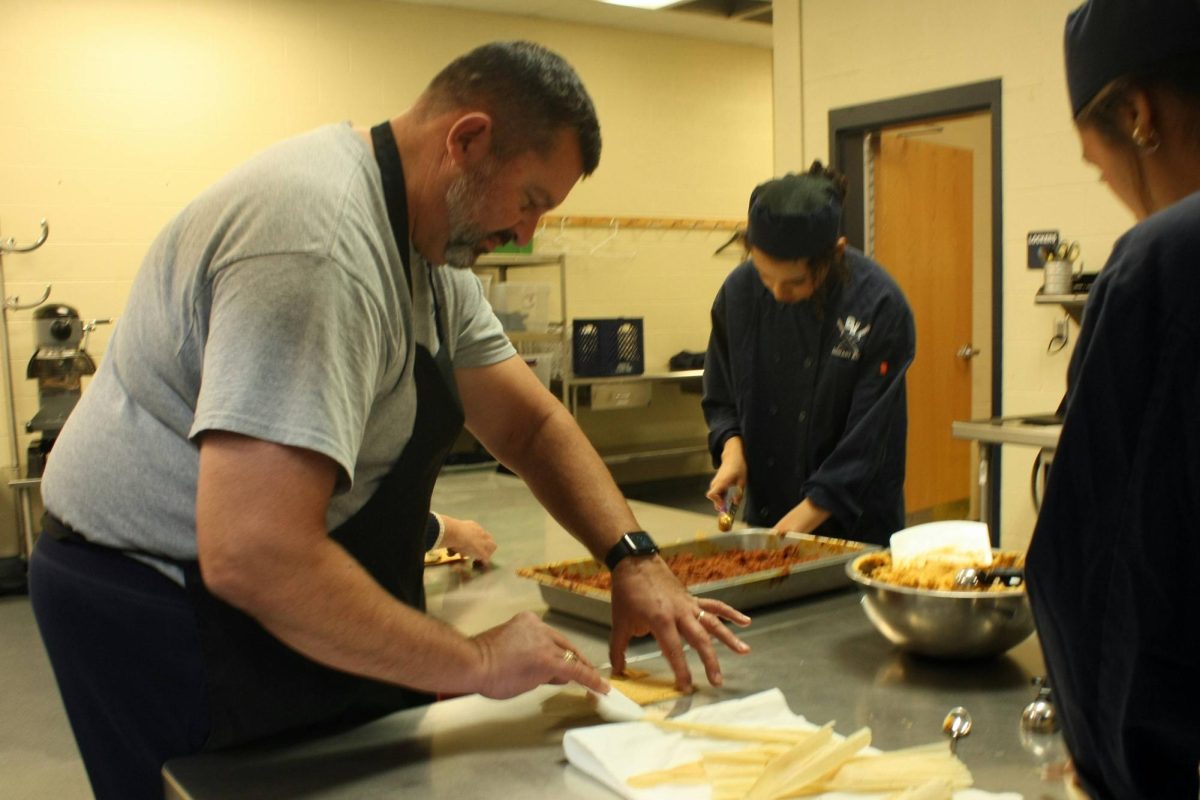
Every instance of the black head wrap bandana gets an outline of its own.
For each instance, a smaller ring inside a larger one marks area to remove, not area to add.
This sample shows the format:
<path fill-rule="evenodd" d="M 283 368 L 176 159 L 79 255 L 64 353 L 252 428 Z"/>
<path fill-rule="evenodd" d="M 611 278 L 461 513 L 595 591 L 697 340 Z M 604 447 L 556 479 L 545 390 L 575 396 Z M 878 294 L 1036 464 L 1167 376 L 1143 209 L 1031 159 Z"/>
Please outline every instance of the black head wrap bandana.
<path fill-rule="evenodd" d="M 1200 50 L 1200 0 L 1089 0 L 1068 15 L 1065 28 L 1065 57 L 1068 87 L 1073 114 L 1077 115 L 1110 82 L 1120 77 L 1144 73 L 1158 65 Z"/>
<path fill-rule="evenodd" d="M 824 256 L 831 251 L 838 240 L 842 210 L 838 192 L 832 181 L 823 177 L 806 174 L 790 174 L 759 185 L 751 194 L 748 215 L 747 243 L 778 259 L 787 260 Z"/>

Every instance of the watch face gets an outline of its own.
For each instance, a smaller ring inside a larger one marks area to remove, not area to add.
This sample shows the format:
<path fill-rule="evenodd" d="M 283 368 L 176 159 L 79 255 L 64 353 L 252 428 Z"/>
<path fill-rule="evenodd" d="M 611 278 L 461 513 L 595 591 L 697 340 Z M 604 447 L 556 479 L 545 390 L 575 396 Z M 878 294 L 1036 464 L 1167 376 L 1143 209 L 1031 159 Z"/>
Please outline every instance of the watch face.
<path fill-rule="evenodd" d="M 648 533 L 641 531 L 633 531 L 625 534 L 611 549 L 605 558 L 605 562 L 611 571 L 625 556 L 632 556 L 651 555 L 659 552 L 658 547 Z"/>
<path fill-rule="evenodd" d="M 655 543 L 648 533 L 639 531 L 627 534 L 627 539 L 631 546 L 631 552 L 634 554 L 647 554 L 659 552 Z"/>

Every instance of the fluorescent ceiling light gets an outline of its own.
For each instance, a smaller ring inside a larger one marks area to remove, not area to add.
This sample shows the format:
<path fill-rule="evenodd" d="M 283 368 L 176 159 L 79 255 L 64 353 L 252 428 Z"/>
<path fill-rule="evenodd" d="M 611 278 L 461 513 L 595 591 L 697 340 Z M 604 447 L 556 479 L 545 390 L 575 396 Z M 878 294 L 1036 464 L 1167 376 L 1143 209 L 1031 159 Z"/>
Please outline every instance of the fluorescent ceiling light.
<path fill-rule="evenodd" d="M 657 10 L 677 3 L 681 0 L 598 0 L 607 4 L 652 10 Z"/>

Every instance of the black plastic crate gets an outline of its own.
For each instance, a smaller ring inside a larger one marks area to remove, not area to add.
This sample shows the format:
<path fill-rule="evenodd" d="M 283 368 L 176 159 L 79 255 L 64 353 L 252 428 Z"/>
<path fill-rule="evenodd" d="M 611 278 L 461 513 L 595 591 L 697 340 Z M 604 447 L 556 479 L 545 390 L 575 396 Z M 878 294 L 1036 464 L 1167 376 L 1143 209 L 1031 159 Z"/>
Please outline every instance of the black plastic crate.
<path fill-rule="evenodd" d="M 572 370 L 575 375 L 589 377 L 627 375 L 641 375 L 644 370 L 643 318 L 596 318 L 592 319 L 573 319 L 572 324 Z"/>

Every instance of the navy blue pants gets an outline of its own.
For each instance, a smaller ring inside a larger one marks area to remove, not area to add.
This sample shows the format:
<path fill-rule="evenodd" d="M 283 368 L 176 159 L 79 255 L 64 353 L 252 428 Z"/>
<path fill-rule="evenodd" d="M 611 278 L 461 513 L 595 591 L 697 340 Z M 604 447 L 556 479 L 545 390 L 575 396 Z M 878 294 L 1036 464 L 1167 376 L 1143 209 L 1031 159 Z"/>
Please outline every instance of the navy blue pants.
<path fill-rule="evenodd" d="M 162 765 L 172 757 L 198 752 L 208 736 L 209 719 L 202 654 L 193 611 L 184 589 L 155 569 L 118 552 L 41 535 L 29 566 L 29 587 L 33 609 L 91 785 L 99 800 L 134 800 L 163 798 Z"/>

